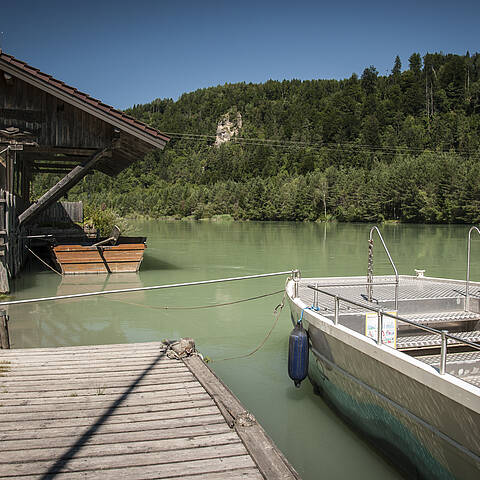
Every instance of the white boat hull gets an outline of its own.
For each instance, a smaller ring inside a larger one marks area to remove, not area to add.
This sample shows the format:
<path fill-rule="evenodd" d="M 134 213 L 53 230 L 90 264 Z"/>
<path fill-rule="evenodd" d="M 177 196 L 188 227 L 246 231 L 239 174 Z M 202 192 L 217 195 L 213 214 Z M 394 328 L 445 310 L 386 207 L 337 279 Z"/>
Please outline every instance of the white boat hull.
<path fill-rule="evenodd" d="M 294 324 L 302 315 L 302 322 L 309 334 L 310 350 L 309 379 L 327 401 L 347 419 L 365 434 L 396 463 L 402 466 L 412 478 L 459 479 L 480 479 L 480 389 L 450 375 L 440 375 L 436 369 L 390 347 L 378 344 L 373 340 L 342 325 L 335 325 L 331 320 L 312 310 L 299 298 L 293 297 L 293 281 L 287 285 L 292 318 Z"/>

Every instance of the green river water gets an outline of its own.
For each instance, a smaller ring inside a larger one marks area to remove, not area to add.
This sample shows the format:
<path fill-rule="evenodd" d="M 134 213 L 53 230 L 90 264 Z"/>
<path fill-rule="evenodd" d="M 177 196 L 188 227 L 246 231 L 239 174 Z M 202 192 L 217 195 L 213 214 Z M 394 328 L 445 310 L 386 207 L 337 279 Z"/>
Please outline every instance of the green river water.
<path fill-rule="evenodd" d="M 295 389 L 287 374 L 288 335 L 292 328 L 287 305 L 283 311 L 275 329 L 265 346 L 252 357 L 225 361 L 220 359 L 248 353 L 260 343 L 273 324 L 273 308 L 283 299 L 281 294 L 237 305 L 195 310 L 163 310 L 163 306 L 187 307 L 223 303 L 284 289 L 285 276 L 236 282 L 24 305 L 9 308 L 10 326 L 13 348 L 19 348 L 156 341 L 188 336 L 195 338 L 198 349 L 213 361 L 210 365 L 260 422 L 304 479 L 401 479 L 399 473 L 367 443 L 347 426 L 315 395 L 309 382 L 305 380 L 300 389 Z M 353 224 L 259 223 L 221 223 L 136 221 L 133 233 L 147 235 L 148 248 L 139 274 L 117 274 L 109 277 L 92 275 L 61 277 L 49 271 L 32 271 L 24 273 L 15 283 L 14 298 L 21 299 L 111 289 L 184 282 L 240 276 L 300 268 L 303 277 L 319 276 L 361 275 L 366 273 L 369 225 Z M 414 268 L 426 269 L 426 275 L 465 278 L 467 226 L 386 225 L 381 229 L 400 273 L 413 273 Z M 375 273 L 391 273 L 391 267 L 377 242 L 375 254 Z M 472 278 L 477 280 L 476 255 L 473 242 Z"/>

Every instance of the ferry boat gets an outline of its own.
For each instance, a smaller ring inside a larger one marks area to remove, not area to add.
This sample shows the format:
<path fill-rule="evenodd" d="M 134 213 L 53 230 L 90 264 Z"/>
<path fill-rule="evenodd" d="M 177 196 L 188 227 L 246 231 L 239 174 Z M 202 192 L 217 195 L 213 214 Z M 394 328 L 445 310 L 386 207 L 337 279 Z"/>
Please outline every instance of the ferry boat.
<path fill-rule="evenodd" d="M 469 281 L 471 233 L 480 231 L 476 226 L 468 232 L 467 281 L 428 277 L 419 269 L 415 275 L 399 275 L 378 227 L 372 227 L 369 240 L 369 257 L 367 277 L 334 277 L 302 278 L 297 270 L 286 286 L 293 325 L 303 325 L 308 338 L 308 376 L 316 391 L 349 423 L 362 432 L 411 478 L 458 479 L 480 479 L 480 283 Z M 393 269 L 393 275 L 373 276 L 373 234 L 378 235 Z"/>

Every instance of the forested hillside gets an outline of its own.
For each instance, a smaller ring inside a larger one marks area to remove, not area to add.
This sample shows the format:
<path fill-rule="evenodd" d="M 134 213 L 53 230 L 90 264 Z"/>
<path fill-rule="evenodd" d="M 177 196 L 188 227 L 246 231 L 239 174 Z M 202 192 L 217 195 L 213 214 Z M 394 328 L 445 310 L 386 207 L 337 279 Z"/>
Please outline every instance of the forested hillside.
<path fill-rule="evenodd" d="M 374 66 L 367 67 L 360 76 L 354 74 L 346 80 L 270 81 L 263 84 L 229 84 L 184 94 L 178 101 L 158 99 L 149 104 L 133 106 L 127 113 L 171 135 L 172 139 L 165 151 L 152 154 L 113 180 L 100 174 L 88 177 L 69 195 L 97 205 L 104 203 L 122 215 L 143 214 L 155 217 L 175 215 L 201 218 L 219 214 L 230 214 L 237 219 L 274 220 L 311 220 L 335 218 L 342 221 L 464 222 L 473 223 L 480 220 L 480 55 L 427 54 L 423 58 L 415 52 L 404 69 L 397 57 L 388 76 L 379 75 Z M 239 112 L 243 122 L 238 136 L 218 147 L 214 145 L 218 121 L 228 112 L 233 119 Z M 38 178 L 35 187 L 37 194 L 46 187 L 51 178 Z"/>

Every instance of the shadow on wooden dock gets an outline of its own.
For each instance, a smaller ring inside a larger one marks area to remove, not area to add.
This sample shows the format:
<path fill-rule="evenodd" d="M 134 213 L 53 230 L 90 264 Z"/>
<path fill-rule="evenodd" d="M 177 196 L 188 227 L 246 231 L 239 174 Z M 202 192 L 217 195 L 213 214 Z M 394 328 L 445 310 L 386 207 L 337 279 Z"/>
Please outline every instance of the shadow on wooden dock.
<path fill-rule="evenodd" d="M 165 354 L 165 346 L 159 342 L 151 343 L 0 351 L 0 478 L 33 479 L 147 478 L 218 479 L 295 479 L 300 478 L 262 428 L 200 358 L 195 356 L 180 360 L 169 359 Z"/>

